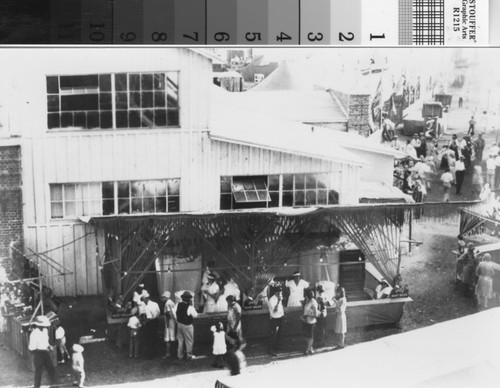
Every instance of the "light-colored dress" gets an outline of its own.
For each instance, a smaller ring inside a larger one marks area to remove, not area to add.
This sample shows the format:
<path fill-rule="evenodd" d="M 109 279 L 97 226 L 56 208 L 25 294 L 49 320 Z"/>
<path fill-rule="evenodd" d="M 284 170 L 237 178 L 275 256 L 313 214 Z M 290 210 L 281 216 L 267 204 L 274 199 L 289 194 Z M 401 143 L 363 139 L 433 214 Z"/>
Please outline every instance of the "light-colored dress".
<path fill-rule="evenodd" d="M 165 318 L 165 323 L 164 340 L 165 342 L 176 341 L 176 322 L 174 317 L 175 303 L 170 299 L 168 299 L 165 304 L 164 308 Z"/>
<path fill-rule="evenodd" d="M 344 297 L 337 300 L 336 305 L 336 310 L 337 314 L 335 326 L 334 332 L 338 334 L 344 334 L 347 332 L 346 313 L 347 301 L 345 297 Z"/>
<path fill-rule="evenodd" d="M 493 263 L 488 261 L 480 262 L 476 270 L 476 275 L 478 276 L 478 280 L 476 285 L 475 294 L 479 297 L 493 298 L 493 284 L 492 279 L 494 274 L 494 270 Z"/>
<path fill-rule="evenodd" d="M 219 332 L 214 330 L 213 335 L 214 333 L 213 354 L 216 355 L 222 355 L 226 354 L 227 350 L 225 339 L 225 332 L 221 331 Z"/>
<path fill-rule="evenodd" d="M 206 301 L 204 307 L 203 313 L 211 313 L 216 311 L 216 307 L 217 301 L 210 295 L 208 294 L 215 294 L 219 292 L 220 291 L 219 287 L 216 282 L 212 282 L 214 283 L 204 285 L 202 288 L 202 292 L 203 292 L 206 298 Z"/>
<path fill-rule="evenodd" d="M 294 280 L 288 280 L 284 285 L 289 288 L 290 292 L 287 307 L 293 307 L 302 306 L 302 302 L 304 299 L 304 290 L 309 287 L 309 283 L 301 278 L 297 285 Z"/>

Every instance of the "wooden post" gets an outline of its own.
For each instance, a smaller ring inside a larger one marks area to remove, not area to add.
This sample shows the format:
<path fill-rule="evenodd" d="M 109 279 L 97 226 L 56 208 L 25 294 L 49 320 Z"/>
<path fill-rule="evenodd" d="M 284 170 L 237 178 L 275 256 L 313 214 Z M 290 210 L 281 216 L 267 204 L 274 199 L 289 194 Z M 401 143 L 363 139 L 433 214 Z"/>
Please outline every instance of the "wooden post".
<path fill-rule="evenodd" d="M 409 253 L 411 253 L 412 241 L 411 243 L 412 237 L 412 219 L 413 211 L 411 208 L 409 211 Z"/>

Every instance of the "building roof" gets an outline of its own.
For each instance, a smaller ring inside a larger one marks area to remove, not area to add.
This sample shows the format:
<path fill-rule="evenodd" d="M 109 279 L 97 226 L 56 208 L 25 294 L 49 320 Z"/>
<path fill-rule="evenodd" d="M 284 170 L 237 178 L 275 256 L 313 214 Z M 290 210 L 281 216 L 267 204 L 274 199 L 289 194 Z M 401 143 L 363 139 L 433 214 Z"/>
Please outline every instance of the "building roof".
<path fill-rule="evenodd" d="M 216 140 L 241 144 L 327 160 L 342 162 L 358 165 L 366 165 L 367 163 L 362 157 L 336 144 L 335 137 L 337 132 L 333 130 L 326 130 L 322 131 L 318 128 L 277 117 L 257 109 L 253 105 L 243 104 L 238 98 L 242 93 L 236 95 L 215 87 L 212 90 L 210 134 L 212 139 Z"/>

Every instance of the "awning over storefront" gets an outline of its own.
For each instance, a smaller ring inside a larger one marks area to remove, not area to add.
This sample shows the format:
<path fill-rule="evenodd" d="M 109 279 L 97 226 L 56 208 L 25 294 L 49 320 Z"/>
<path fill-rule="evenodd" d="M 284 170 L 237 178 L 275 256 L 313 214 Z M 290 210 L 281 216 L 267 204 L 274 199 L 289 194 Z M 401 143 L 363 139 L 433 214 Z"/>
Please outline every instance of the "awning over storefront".
<path fill-rule="evenodd" d="M 254 296 L 260 293 L 286 261 L 292 252 L 303 251 L 320 246 L 332 246 L 342 233 L 358 247 L 383 276 L 391 281 L 399 274 L 401 233 L 403 224 L 412 210 L 425 208 L 426 217 L 440 217 L 456 212 L 456 204 L 372 204 L 349 206 L 333 206 L 297 208 L 251 209 L 245 210 L 196 213 L 106 216 L 81 219 L 105 230 L 106 236 L 106 261 L 111 263 L 120 274 L 123 285 L 122 293 L 126 299 L 141 280 L 146 270 L 172 245 L 185 257 L 197 257 L 200 253 L 200 245 L 209 249 L 224 261 L 228 273 L 243 290 Z M 120 268 L 116 265 L 108 250 L 115 242 L 120 242 L 119 252 Z"/>

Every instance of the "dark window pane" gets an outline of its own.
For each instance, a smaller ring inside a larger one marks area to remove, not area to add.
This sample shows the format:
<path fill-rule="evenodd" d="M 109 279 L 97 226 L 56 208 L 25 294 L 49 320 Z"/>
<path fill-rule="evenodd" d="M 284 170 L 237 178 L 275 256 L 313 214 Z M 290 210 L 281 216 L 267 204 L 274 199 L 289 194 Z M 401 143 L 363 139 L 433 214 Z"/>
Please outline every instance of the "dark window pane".
<path fill-rule="evenodd" d="M 59 112 L 59 96 L 57 95 L 48 95 L 47 98 L 47 106 L 48 112 Z"/>
<path fill-rule="evenodd" d="M 331 189 L 328 193 L 328 204 L 330 205 L 337 204 L 339 203 L 339 199 L 338 194 L 336 191 L 332 190 Z"/>
<path fill-rule="evenodd" d="M 249 179 L 251 180 L 242 180 L 238 181 L 244 186 L 242 187 L 246 190 L 253 190 L 255 189 L 255 185 L 253 180 Z"/>
<path fill-rule="evenodd" d="M 173 196 L 175 197 L 168 197 L 168 212 L 178 212 L 180 211 L 180 207 L 179 198 L 178 196 Z"/>
<path fill-rule="evenodd" d="M 142 199 L 138 198 L 140 199 L 134 198 L 136 199 L 132 199 L 132 213 L 142 213 L 143 211 L 142 203 Z"/>
<path fill-rule="evenodd" d="M 133 92 L 129 93 L 129 108 L 135 109 L 139 109 L 141 105 L 141 93 L 139 92 Z"/>
<path fill-rule="evenodd" d="M 279 175 L 270 175 L 268 178 L 268 185 L 269 191 L 279 191 Z"/>
<path fill-rule="evenodd" d="M 167 73 L 167 95 L 168 107 L 178 107 L 178 73 L 176 72 L 169 72 L 171 73 Z"/>
<path fill-rule="evenodd" d="M 77 95 L 67 95 L 61 96 L 61 111 L 71 111 L 94 110 L 98 110 L 98 94 L 81 94 Z"/>
<path fill-rule="evenodd" d="M 269 193 L 271 200 L 272 201 L 268 202 L 268 207 L 278 207 L 279 205 L 279 192 L 273 192 Z"/>
<path fill-rule="evenodd" d="M 179 111 L 177 110 L 170 110 L 169 108 L 168 113 L 168 118 L 167 120 L 168 124 L 166 125 L 171 126 L 179 126 Z"/>
<path fill-rule="evenodd" d="M 295 193 L 295 197 L 294 206 L 303 206 L 305 203 L 305 198 L 304 191 L 296 191 Z"/>
<path fill-rule="evenodd" d="M 118 214 L 129 214 L 130 212 L 130 208 L 129 199 L 119 199 L 118 202 Z"/>
<path fill-rule="evenodd" d="M 314 190 L 307 190 L 306 195 L 306 205 L 316 205 L 316 191 Z"/>
<path fill-rule="evenodd" d="M 101 112 L 100 116 L 101 122 L 100 128 L 104 129 L 111 128 L 112 128 L 112 112 L 110 111 L 104 111 L 106 112 Z"/>
<path fill-rule="evenodd" d="M 124 198 L 128 198 L 130 196 L 129 187 L 129 182 L 118 182 L 118 197 Z"/>
<path fill-rule="evenodd" d="M 143 108 L 149 108 L 153 107 L 153 93 L 151 92 L 142 92 L 141 95 L 142 95 L 141 106 Z"/>
<path fill-rule="evenodd" d="M 155 203 L 154 198 L 144 198 L 143 201 L 143 212 L 148 213 L 153 213 L 155 212 L 155 208 L 154 207 Z"/>
<path fill-rule="evenodd" d="M 57 76 L 48 76 L 46 80 L 47 89 L 47 93 L 59 93 L 59 81 Z"/>
<path fill-rule="evenodd" d="M 160 213 L 161 212 L 166 212 L 166 198 L 164 197 L 158 197 L 155 199 L 156 205 L 156 212 Z"/>
<path fill-rule="evenodd" d="M 140 75 L 138 74 L 130 74 L 129 77 L 129 90 L 132 91 L 139 91 L 140 89 Z"/>
<path fill-rule="evenodd" d="M 94 88 L 98 87 L 98 75 L 79 75 L 77 76 L 61 76 L 60 81 L 61 89 L 73 89 Z"/>
<path fill-rule="evenodd" d="M 168 182 L 168 194 L 169 196 L 174 195 L 179 195 L 180 189 L 180 179 L 169 179 Z"/>
<path fill-rule="evenodd" d="M 149 109 L 147 110 L 145 110 L 141 111 L 141 125 L 142 127 L 153 128 L 154 126 L 154 119 L 153 110 Z"/>
<path fill-rule="evenodd" d="M 154 75 L 154 89 L 157 90 L 165 90 L 165 75 L 162 73 L 157 73 L 155 74 Z"/>
<path fill-rule="evenodd" d="M 157 181 L 156 184 L 156 196 L 166 196 L 167 190 L 167 185 L 166 181 Z"/>
<path fill-rule="evenodd" d="M 158 107 L 157 108 L 161 107 L 165 107 L 165 93 L 163 92 L 154 92 L 154 107 Z"/>
<path fill-rule="evenodd" d="M 306 177 L 306 189 L 315 189 L 316 187 L 316 180 L 315 176 L 311 174 L 307 174 Z"/>
<path fill-rule="evenodd" d="M 234 192 L 233 194 L 236 202 L 247 202 L 245 194 L 243 191 L 237 191 L 239 192 Z"/>
<path fill-rule="evenodd" d="M 130 111 L 129 114 L 129 127 L 132 128 L 136 128 L 141 127 L 140 111 Z"/>
<path fill-rule="evenodd" d="M 102 211 L 103 215 L 109 215 L 114 214 L 114 200 L 105 199 L 102 203 Z"/>
<path fill-rule="evenodd" d="M 304 174 L 295 174 L 295 183 L 294 188 L 297 189 L 304 189 L 305 183 L 305 178 Z"/>
<path fill-rule="evenodd" d="M 266 190 L 266 184 L 264 180 L 265 179 L 255 179 L 254 181 L 256 189 L 259 190 Z"/>
<path fill-rule="evenodd" d="M 325 190 L 318 190 L 317 197 L 317 203 L 320 204 L 327 204 L 327 191 Z"/>
<path fill-rule="evenodd" d="M 223 193 L 231 193 L 231 177 L 227 176 L 222 176 L 220 180 L 220 192 Z"/>
<path fill-rule="evenodd" d="M 105 199 L 113 199 L 114 197 L 114 183 L 112 182 L 103 182 L 102 185 L 102 198 Z"/>
<path fill-rule="evenodd" d="M 99 120 L 99 116 L 98 112 L 88 112 L 87 115 L 87 128 L 91 129 L 96 128 L 100 128 Z"/>
<path fill-rule="evenodd" d="M 165 127 L 166 125 L 166 111 L 163 109 L 155 109 L 154 112 L 154 123 L 155 127 Z"/>
<path fill-rule="evenodd" d="M 47 121 L 48 129 L 59 128 L 60 128 L 60 115 L 57 113 L 50 113 L 52 114 L 48 114 L 48 119 Z"/>
<path fill-rule="evenodd" d="M 293 192 L 283 192 L 282 197 L 282 206 L 293 206 Z"/>
<path fill-rule="evenodd" d="M 269 197 L 268 191 L 266 190 L 258 190 L 258 195 L 259 201 L 268 201 Z"/>
<path fill-rule="evenodd" d="M 125 74 L 116 74 L 115 77 L 115 90 L 118 91 L 126 91 L 128 90 L 127 85 L 127 75 Z"/>
<path fill-rule="evenodd" d="M 128 109 L 128 102 L 127 93 L 120 92 L 122 93 L 116 93 L 115 103 L 116 105 L 116 109 L 119 110 L 124 110 Z"/>
<path fill-rule="evenodd" d="M 86 113 L 84 112 L 75 112 L 74 115 L 74 126 L 80 128 L 86 128 Z"/>
<path fill-rule="evenodd" d="M 99 96 L 99 108 L 102 110 L 111 110 L 112 108 L 112 97 L 110 93 L 101 93 Z"/>
<path fill-rule="evenodd" d="M 61 118 L 61 127 L 64 128 L 69 127 L 73 127 L 73 113 L 62 113 Z"/>
<path fill-rule="evenodd" d="M 230 210 L 231 208 L 232 199 L 232 195 L 230 195 L 224 194 L 220 196 L 220 209 L 223 210 Z"/>
<path fill-rule="evenodd" d="M 153 75 L 151 74 L 142 74 L 141 77 L 141 88 L 143 91 L 146 90 L 153 90 Z"/>
<path fill-rule="evenodd" d="M 292 190 L 293 188 L 293 175 L 291 174 L 284 174 L 283 177 L 283 190 Z"/>
<path fill-rule="evenodd" d="M 102 92 L 110 92 L 111 90 L 111 75 L 109 74 L 103 74 L 99 75 L 99 90 Z"/>
<path fill-rule="evenodd" d="M 253 202 L 258 202 L 259 200 L 259 198 L 256 191 L 248 191 L 246 192 L 247 196 L 247 200 Z"/>
<path fill-rule="evenodd" d="M 128 112 L 126 111 L 117 111 L 116 114 L 116 124 L 117 128 L 128 128 Z"/>

